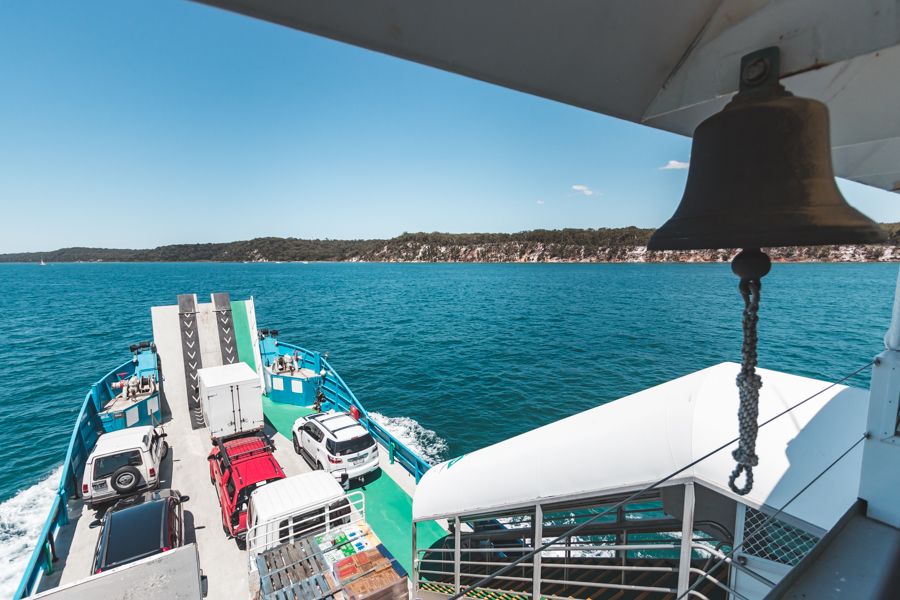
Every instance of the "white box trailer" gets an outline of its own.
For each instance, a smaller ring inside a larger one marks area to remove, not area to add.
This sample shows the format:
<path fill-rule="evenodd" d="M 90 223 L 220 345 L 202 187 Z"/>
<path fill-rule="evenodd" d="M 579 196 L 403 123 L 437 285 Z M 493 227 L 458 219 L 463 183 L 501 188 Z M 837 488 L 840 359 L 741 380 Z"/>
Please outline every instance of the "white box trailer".
<path fill-rule="evenodd" d="M 200 369 L 198 373 L 201 408 L 206 425 L 211 437 L 220 438 L 263 429 L 264 425 L 261 384 L 258 375 L 246 363 L 241 362 L 232 364 Z"/>

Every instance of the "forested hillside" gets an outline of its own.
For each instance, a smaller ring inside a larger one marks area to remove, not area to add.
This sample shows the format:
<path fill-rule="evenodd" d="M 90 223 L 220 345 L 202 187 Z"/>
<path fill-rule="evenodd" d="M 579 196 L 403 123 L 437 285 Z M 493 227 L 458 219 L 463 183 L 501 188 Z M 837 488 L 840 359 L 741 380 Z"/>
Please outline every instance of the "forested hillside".
<path fill-rule="evenodd" d="M 0 254 L 0 262 L 37 262 L 42 259 L 48 262 L 246 262 L 331 261 L 430 262 L 688 262 L 729 260 L 735 252 L 728 250 L 715 250 L 672 252 L 651 252 L 646 250 L 647 241 L 654 229 L 622 228 L 535 230 L 516 233 L 406 233 L 391 239 L 349 240 L 278 238 L 270 237 L 224 243 L 168 245 L 150 249 L 120 249 L 76 247 L 27 253 Z M 889 236 L 888 242 L 880 245 L 775 248 L 769 251 L 773 259 L 787 261 L 900 261 L 900 223 L 882 224 Z"/>

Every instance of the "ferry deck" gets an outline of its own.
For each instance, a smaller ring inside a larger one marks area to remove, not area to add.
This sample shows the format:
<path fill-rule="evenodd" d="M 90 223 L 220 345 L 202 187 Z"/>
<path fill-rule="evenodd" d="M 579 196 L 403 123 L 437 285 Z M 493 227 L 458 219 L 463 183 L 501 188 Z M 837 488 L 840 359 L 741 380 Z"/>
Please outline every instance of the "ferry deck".
<path fill-rule="evenodd" d="M 167 435 L 169 450 L 161 466 L 159 487 L 175 489 L 190 498 L 184 505 L 185 545 L 196 542 L 202 571 L 207 578 L 207 597 L 226 600 L 248 598 L 248 554 L 223 531 L 221 511 L 215 489 L 211 483 L 207 458 L 211 448 L 210 436 L 206 427 L 197 427 L 182 370 L 177 306 L 153 308 L 154 342 L 160 361 L 164 392 L 161 426 Z M 367 521 L 379 538 L 408 572 L 411 568 L 412 556 L 411 540 L 412 500 L 417 478 L 405 468 L 397 453 L 400 442 L 392 438 L 385 445 L 383 436 L 377 436 L 381 472 L 361 486 L 351 485 L 365 495 Z M 79 498 L 69 497 L 66 508 L 69 522 L 61 524 L 52 539 L 53 567 L 42 576 L 37 591 L 44 591 L 78 582 L 92 575 L 93 556 L 100 531 L 99 520 L 105 507 L 94 510 Z M 312 407 L 277 403 L 264 394 L 265 431 L 273 441 L 276 458 L 288 477 L 312 471 L 307 463 L 292 448 L 291 427 L 296 419 L 313 411 Z M 235 327 L 241 358 L 255 369 L 259 360 L 257 334 L 252 303 L 250 299 L 244 307 L 234 306 L 247 312 L 237 315 Z M 196 305 L 201 341 L 204 330 L 215 323 L 214 303 Z M 423 533 L 426 541 L 439 539 L 447 533 L 437 523 Z M 202 357 L 204 366 L 215 366 L 216 353 L 207 348 Z M 113 397 L 105 406 L 112 406 L 117 401 Z M 215 341 L 214 333 L 205 337 Z M 418 539 L 424 539 L 421 527 Z M 212 318 L 203 319 L 204 311 Z"/>

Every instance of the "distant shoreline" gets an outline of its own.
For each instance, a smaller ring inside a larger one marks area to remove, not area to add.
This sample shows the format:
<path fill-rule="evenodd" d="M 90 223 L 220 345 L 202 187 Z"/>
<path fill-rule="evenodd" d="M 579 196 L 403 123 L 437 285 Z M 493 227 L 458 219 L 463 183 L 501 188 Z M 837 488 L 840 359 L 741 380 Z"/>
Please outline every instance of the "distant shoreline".
<path fill-rule="evenodd" d="M 200 264 L 239 265 L 331 265 L 335 264 L 356 265 L 462 265 L 466 264 L 477 265 L 647 265 L 727 265 L 731 261 L 723 260 L 669 260 L 635 261 L 620 260 L 614 261 L 577 261 L 555 260 L 533 261 L 403 261 L 326 260 L 318 261 L 257 261 L 253 262 L 235 261 L 189 260 L 147 261 L 68 261 L 48 262 L 45 266 L 62 265 L 196 265 Z M 778 260 L 773 258 L 772 263 L 777 265 L 832 264 L 900 264 L 900 248 L 897 248 L 897 255 L 888 260 L 833 260 L 825 259 L 803 260 Z M 0 265 L 25 265 L 42 266 L 38 263 L 29 261 L 0 261 Z"/>
<path fill-rule="evenodd" d="M 480 233 L 471 234 L 409 233 L 390 239 L 354 240 L 267 238 L 221 243 L 167 245 L 149 249 L 124 249 L 75 247 L 39 252 L 0 254 L 0 263 L 121 263 L 284 263 L 339 262 L 396 263 L 554 263 L 581 264 L 646 263 L 729 263 L 737 250 L 649 251 L 646 245 L 654 230 L 627 227 L 615 229 L 584 229 L 536 230 L 510 234 Z M 900 262 L 900 224 L 882 224 L 888 239 L 885 244 L 859 245 L 780 247 L 766 249 L 773 261 L 782 263 L 862 262 Z"/>

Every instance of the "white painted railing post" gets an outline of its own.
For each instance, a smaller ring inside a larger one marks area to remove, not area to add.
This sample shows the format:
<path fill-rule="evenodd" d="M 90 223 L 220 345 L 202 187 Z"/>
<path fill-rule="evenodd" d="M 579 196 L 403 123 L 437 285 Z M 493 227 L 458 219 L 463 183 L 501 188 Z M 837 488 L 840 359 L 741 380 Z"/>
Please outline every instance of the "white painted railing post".
<path fill-rule="evenodd" d="M 417 530 L 416 523 L 414 520 L 411 526 L 412 548 L 411 572 L 412 580 L 412 596 L 414 600 L 417 598 L 418 589 L 417 566 Z"/>
<path fill-rule="evenodd" d="M 682 533 L 678 574 L 677 593 L 679 597 L 686 593 L 690 585 L 690 573 L 692 550 L 693 526 L 695 500 L 694 485 L 691 481 L 684 485 L 684 496 L 682 526 Z"/>
<path fill-rule="evenodd" d="M 533 568 L 532 600 L 540 600 L 541 596 L 541 552 L 537 552 L 532 558 Z M 533 549 L 537 549 L 542 545 L 543 533 L 543 512 L 541 504 L 535 505 L 533 535 Z"/>
<path fill-rule="evenodd" d="M 884 339 L 886 350 L 879 355 L 872 369 L 867 426 L 867 431 L 870 435 L 864 444 L 859 496 L 867 501 L 869 517 L 895 527 L 900 527 L 900 438 L 897 434 L 898 418 L 898 405 L 900 401 L 900 279 L 899 277 L 895 295 L 891 325 Z"/>
<path fill-rule="evenodd" d="M 461 567 L 461 524 L 458 516 L 454 518 L 454 540 L 455 544 L 454 551 L 454 593 L 457 594 L 461 591 L 461 575 L 460 571 Z"/>

